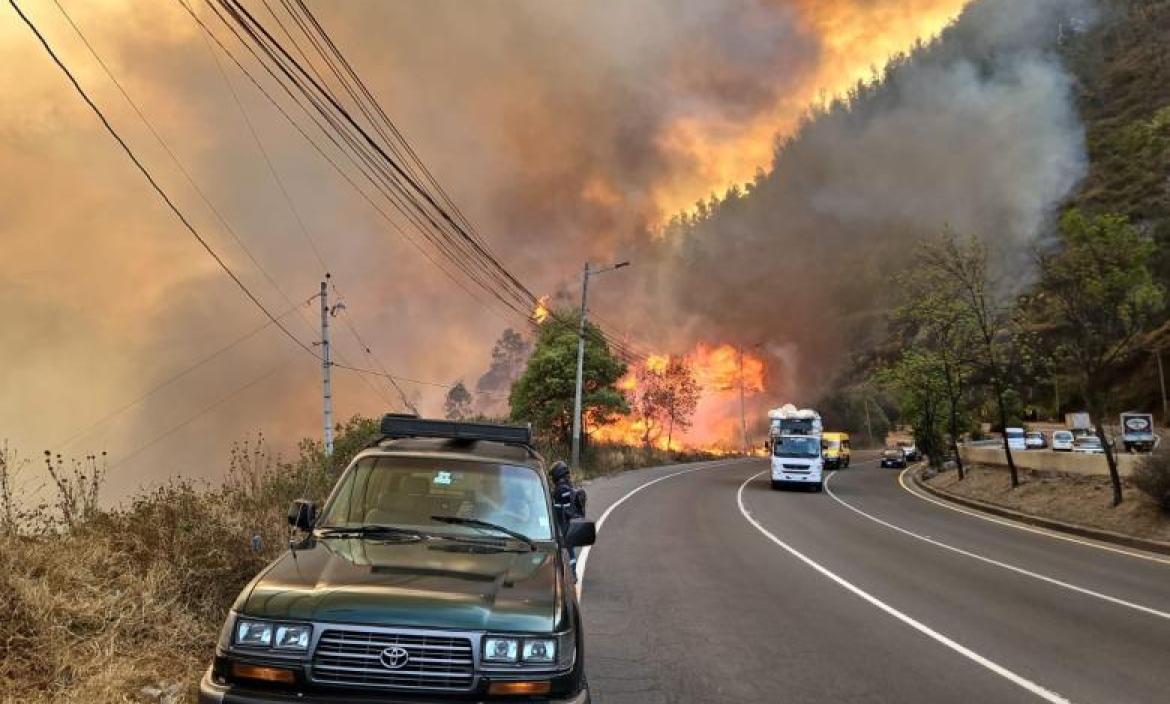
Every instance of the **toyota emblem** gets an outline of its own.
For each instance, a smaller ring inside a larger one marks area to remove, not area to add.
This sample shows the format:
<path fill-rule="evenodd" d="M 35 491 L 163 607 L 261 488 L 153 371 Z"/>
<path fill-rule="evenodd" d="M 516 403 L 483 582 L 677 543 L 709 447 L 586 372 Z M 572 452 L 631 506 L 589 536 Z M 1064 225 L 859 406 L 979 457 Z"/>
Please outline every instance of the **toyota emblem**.
<path fill-rule="evenodd" d="M 410 659 L 410 655 L 406 648 L 399 646 L 385 648 L 381 653 L 380 658 L 382 665 L 388 669 L 395 670 L 401 669 L 407 665 Z"/>

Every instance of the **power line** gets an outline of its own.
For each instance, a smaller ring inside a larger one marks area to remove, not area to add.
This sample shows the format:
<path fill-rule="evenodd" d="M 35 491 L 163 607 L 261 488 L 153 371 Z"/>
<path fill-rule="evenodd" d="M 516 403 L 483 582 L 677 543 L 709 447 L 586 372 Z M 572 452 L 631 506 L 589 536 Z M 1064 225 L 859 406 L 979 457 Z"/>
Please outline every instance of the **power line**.
<path fill-rule="evenodd" d="M 131 401 L 106 414 L 86 427 L 54 445 L 54 449 L 64 449 L 102 425 L 138 405 L 155 394 L 203 366 L 237 347 L 272 326 L 272 322 L 268 321 L 242 335 L 156 384 Z M 290 308 L 279 315 L 284 318 L 296 308 Z"/>
<path fill-rule="evenodd" d="M 52 60 L 65 75 L 74 89 L 99 119 L 106 130 L 114 139 L 157 194 L 187 230 L 252 303 L 293 342 L 314 357 L 318 356 L 281 323 L 277 317 L 265 306 L 199 232 L 159 184 L 102 112 L 85 91 L 36 26 L 25 14 L 15 0 L 9 0 L 10 4 L 18 15 L 33 33 Z"/>
<path fill-rule="evenodd" d="M 124 464 L 141 453 L 181 430 L 221 405 L 251 388 L 271 377 L 288 365 L 290 360 L 285 360 L 256 377 L 202 408 L 182 421 L 159 434 L 122 457 L 117 461 L 109 465 L 110 470 Z"/>
<path fill-rule="evenodd" d="M 471 229 L 461 213 L 454 215 L 439 204 L 439 200 L 457 211 L 444 191 L 437 198 L 425 188 L 377 143 L 325 85 L 324 80 L 308 60 L 306 54 L 283 23 L 277 22 L 308 65 L 307 69 L 241 4 L 232 0 L 218 0 L 218 4 L 255 46 L 284 77 L 285 82 L 261 59 L 261 65 L 289 92 L 285 80 L 297 89 L 350 147 L 359 159 L 396 185 L 398 196 L 389 195 L 396 207 L 435 245 L 478 285 L 527 318 L 537 298 L 490 253 Z M 288 2 L 281 1 L 323 57 L 343 87 L 381 136 L 386 134 L 337 68 L 292 10 Z M 354 82 L 396 135 L 400 134 L 334 44 L 302 2 L 301 6 L 307 17 L 318 29 L 340 63 L 345 65 Z M 602 332 L 602 337 L 618 354 L 631 359 L 641 359 L 643 355 Z M 259 56 L 213 4 L 207 0 L 213 12 L 259 61 Z M 502 298 L 499 290 L 480 277 L 481 273 L 496 281 L 520 307 Z M 468 270 L 458 259 L 474 256 L 472 263 L 480 272 Z M 418 164 L 433 185 L 438 183 L 414 155 Z M 403 207 L 400 196 L 405 196 L 412 210 Z M 433 236 L 427 234 L 425 224 L 435 231 Z M 392 143 L 387 148 L 401 156 Z M 330 115 L 330 109 L 340 116 L 340 120 Z M 382 164 L 388 165 L 391 173 L 382 170 Z M 267 1 L 264 5 L 275 15 Z M 362 169 L 368 179 L 372 174 Z"/>
<path fill-rule="evenodd" d="M 417 242 L 411 235 L 380 206 L 353 179 L 302 127 L 193 10 L 184 0 L 176 0 L 196 24 L 227 56 L 279 113 L 361 198 L 367 202 L 389 225 L 447 277 L 493 314 L 507 321 L 496 309 L 484 301 L 460 278 L 452 273 L 424 247 Z M 323 134 L 385 198 L 392 200 L 394 196 L 385 191 L 385 185 L 380 185 L 374 175 L 354 159 L 362 158 L 347 152 L 330 132 L 309 110 L 269 66 L 265 64 L 256 52 L 219 13 L 215 7 L 209 4 L 210 8 L 270 76 Z"/>

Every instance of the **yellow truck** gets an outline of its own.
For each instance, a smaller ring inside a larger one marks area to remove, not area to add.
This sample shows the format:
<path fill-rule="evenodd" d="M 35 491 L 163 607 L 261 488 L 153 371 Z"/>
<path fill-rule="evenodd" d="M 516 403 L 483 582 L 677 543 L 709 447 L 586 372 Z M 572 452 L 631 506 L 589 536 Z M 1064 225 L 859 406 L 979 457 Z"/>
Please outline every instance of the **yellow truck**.
<path fill-rule="evenodd" d="M 826 469 L 842 469 L 848 467 L 851 459 L 850 442 L 849 434 L 842 432 L 823 432 L 822 437 L 822 455 Z"/>

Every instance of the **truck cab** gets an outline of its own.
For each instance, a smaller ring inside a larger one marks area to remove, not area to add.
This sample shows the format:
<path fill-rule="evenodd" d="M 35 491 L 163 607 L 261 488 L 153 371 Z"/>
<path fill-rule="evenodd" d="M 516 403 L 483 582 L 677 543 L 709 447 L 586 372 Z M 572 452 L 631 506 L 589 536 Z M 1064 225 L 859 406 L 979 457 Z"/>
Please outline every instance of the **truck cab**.
<path fill-rule="evenodd" d="M 290 506 L 289 522 L 303 534 L 240 593 L 224 624 L 212 664 L 200 682 L 199 704 L 274 704 L 359 701 L 369 704 L 414 704 L 443 701 L 537 701 L 562 704 L 587 704 L 590 697 L 584 674 L 584 638 L 569 550 L 593 544 L 596 529 L 590 521 L 561 519 L 552 503 L 544 459 L 533 449 L 528 428 L 387 415 L 381 424 L 383 437 L 354 458 L 321 508 L 303 499 Z"/>
<path fill-rule="evenodd" d="M 789 404 L 769 412 L 770 423 L 769 442 L 772 489 L 795 485 L 811 486 L 817 492 L 823 489 L 824 454 L 822 446 L 823 427 L 820 415 L 815 411 L 807 409 L 798 410 L 794 405 Z"/>
<path fill-rule="evenodd" d="M 778 435 L 772 437 L 770 444 L 771 450 L 771 487 L 778 490 L 793 485 L 811 486 L 814 491 L 820 492 L 823 488 L 823 475 L 824 463 L 819 437 L 806 435 Z"/>

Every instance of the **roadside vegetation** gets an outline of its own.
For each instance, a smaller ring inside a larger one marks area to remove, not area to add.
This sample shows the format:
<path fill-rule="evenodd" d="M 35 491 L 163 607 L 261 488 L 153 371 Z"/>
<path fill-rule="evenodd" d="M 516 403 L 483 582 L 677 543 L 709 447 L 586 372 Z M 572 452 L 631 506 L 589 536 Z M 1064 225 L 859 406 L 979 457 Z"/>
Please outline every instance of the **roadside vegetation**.
<path fill-rule="evenodd" d="M 1170 19 L 1170 3 L 1163 0 L 1117 0 L 1106 4 L 1102 25 L 1064 43 L 1058 50 L 1080 82 L 1080 110 L 1086 126 L 1089 161 L 1087 178 L 1053 223 L 1050 238 L 1033 252 L 1030 262 L 1011 262 L 985 249 L 980 233 L 944 233 L 917 246 L 913 265 L 900 280 L 906 293 L 902 306 L 891 317 L 891 340 L 866 364 L 870 377 L 897 401 L 894 418 L 915 427 L 920 447 L 950 446 L 931 461 L 938 467 L 948 458 L 958 464 L 958 478 L 965 476 L 955 441 L 978 436 L 981 421 L 997 430 L 1040 418 L 1060 419 L 1064 412 L 1088 410 L 1103 449 L 1112 506 L 1120 505 L 1126 493 L 1106 431 L 1121 410 L 1161 408 L 1154 356 L 1162 355 L 1170 325 L 1167 291 L 1170 287 L 1170 206 L 1163 179 L 1170 154 L 1170 93 L 1167 70 L 1170 51 L 1162 34 Z M 1157 499 L 1157 461 L 1153 459 L 1132 484 Z M 1019 487 L 1021 481 L 1005 441 L 1009 487 Z"/>
<path fill-rule="evenodd" d="M 0 614 L 0 702 L 193 701 L 196 683 L 210 659 L 225 614 L 240 590 L 262 567 L 286 549 L 290 534 L 286 519 L 289 503 L 298 497 L 323 501 L 345 465 L 378 434 L 378 420 L 356 417 L 337 428 L 334 455 L 327 457 L 319 440 L 302 439 L 295 458 L 288 461 L 272 451 L 262 434 L 236 444 L 228 457 L 225 478 L 218 484 L 176 480 L 103 509 L 101 493 L 106 467 L 104 454 L 74 460 L 47 452 L 43 458 L 49 498 L 32 506 L 13 489 L 34 467 L 6 443 L 0 449 Z M 551 459 L 568 457 L 576 344 L 574 322 L 541 328 L 528 365 L 512 391 L 513 413 L 507 421 L 535 423 L 540 451 Z M 629 398 L 615 385 L 627 370 L 601 340 L 587 348 L 585 410 L 592 426 L 630 413 Z M 700 452 L 669 452 L 644 442 L 633 446 L 586 442 L 579 480 L 639 467 L 711 458 Z M 645 401 L 640 410 L 682 430 L 693 412 L 693 379 L 677 387 L 678 369 L 672 377 L 663 369 L 652 401 Z M 475 415 L 473 394 L 461 383 L 449 392 L 444 409 L 450 418 L 493 420 Z"/>

